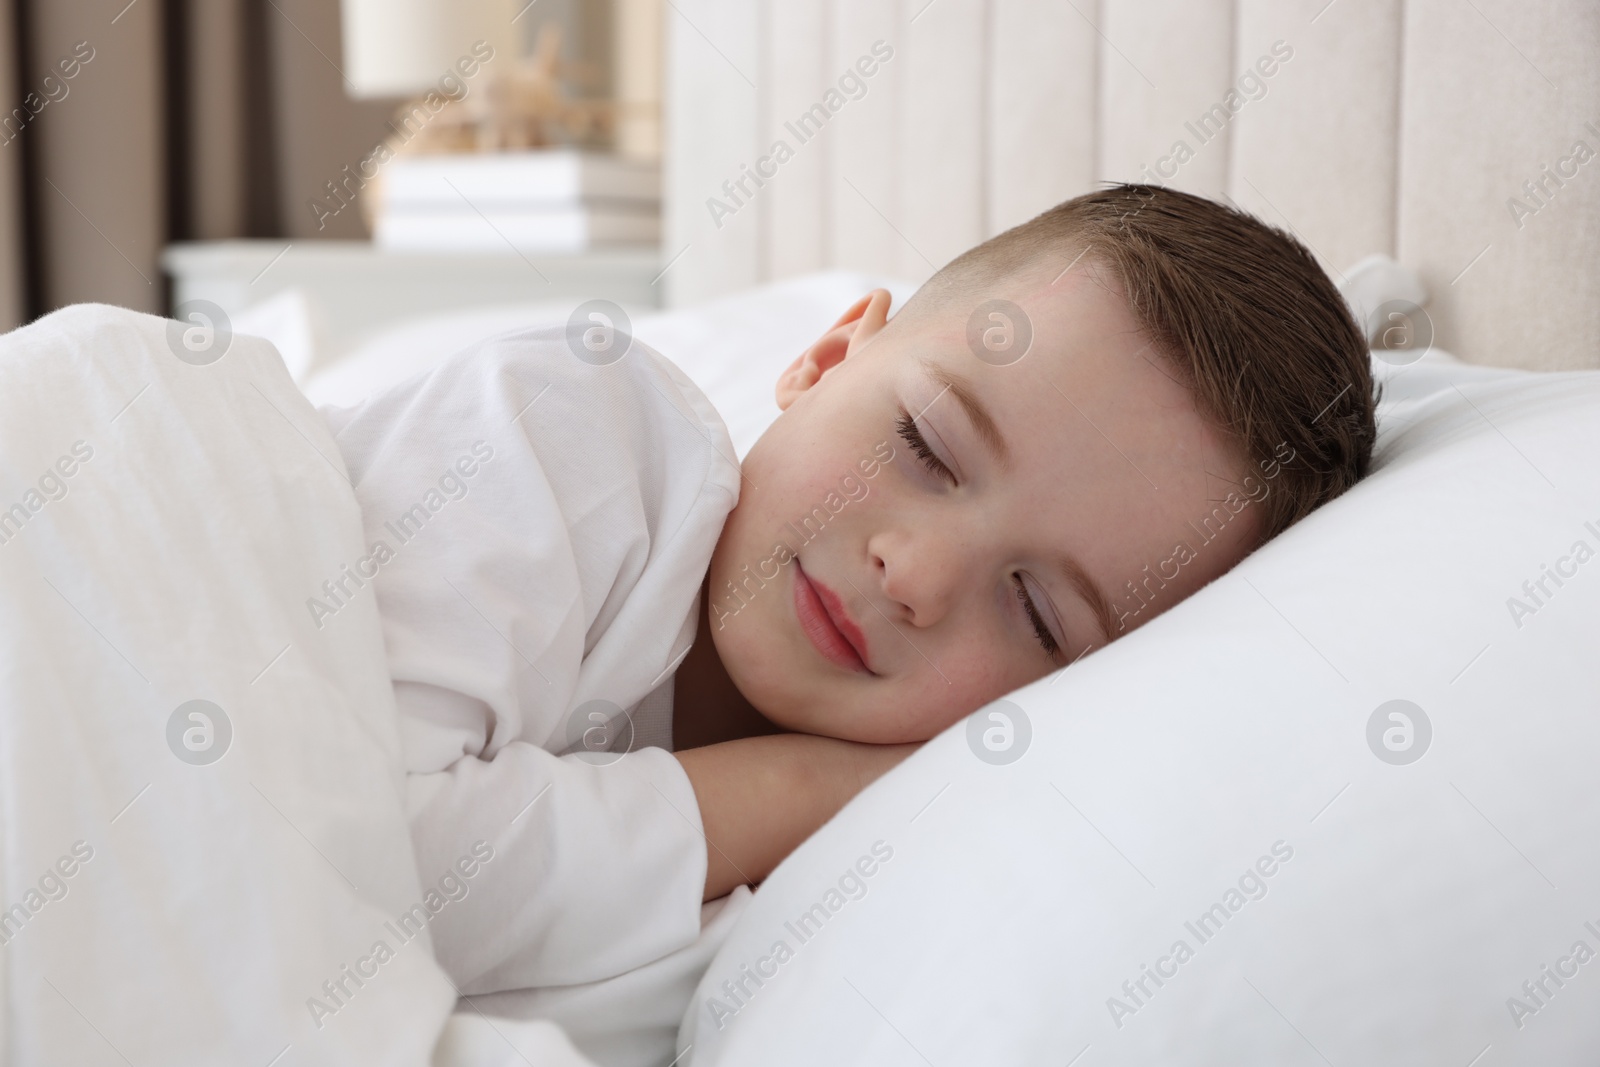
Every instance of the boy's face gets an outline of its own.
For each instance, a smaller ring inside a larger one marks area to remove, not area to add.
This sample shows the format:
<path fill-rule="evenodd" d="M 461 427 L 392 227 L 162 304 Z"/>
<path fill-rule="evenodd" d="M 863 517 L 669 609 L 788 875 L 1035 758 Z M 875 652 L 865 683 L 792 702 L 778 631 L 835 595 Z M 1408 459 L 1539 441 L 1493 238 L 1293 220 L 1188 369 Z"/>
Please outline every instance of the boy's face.
<path fill-rule="evenodd" d="M 1197 411 L 1189 394 L 1145 340 L 1115 283 L 1082 264 L 1055 279 L 1019 280 L 991 294 L 1019 304 L 1033 328 L 1031 348 L 1015 363 L 980 360 L 968 343 L 968 320 L 981 298 L 884 324 L 890 297 L 881 290 L 860 302 L 785 372 L 776 389 L 781 413 L 744 461 L 741 495 L 714 551 L 709 577 L 709 624 L 722 665 L 743 695 L 768 718 L 786 729 L 875 743 L 925 740 L 968 713 L 1148 620 L 1233 566 L 1255 542 L 1259 508 L 1246 507 L 1224 524 L 1201 525 L 1250 472 L 1246 461 Z M 1043 643 L 1019 589 L 1033 602 L 1047 637 Z"/>

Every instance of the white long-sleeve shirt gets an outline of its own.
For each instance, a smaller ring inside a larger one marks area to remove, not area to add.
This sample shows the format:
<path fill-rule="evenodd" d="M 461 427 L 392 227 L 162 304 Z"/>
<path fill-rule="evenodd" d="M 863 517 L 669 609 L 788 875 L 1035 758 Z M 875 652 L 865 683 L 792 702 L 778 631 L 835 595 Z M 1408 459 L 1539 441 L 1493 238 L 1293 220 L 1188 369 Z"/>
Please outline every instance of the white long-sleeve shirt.
<path fill-rule="evenodd" d="M 674 365 L 636 341 L 622 359 L 601 367 L 576 358 L 560 329 L 507 334 L 451 358 L 433 370 L 348 409 L 325 409 L 362 508 L 369 552 L 340 572 L 310 608 L 324 626 L 337 626 L 339 606 L 356 596 L 377 595 L 408 769 L 408 812 L 423 882 L 434 883 L 480 838 L 496 849 L 464 899 L 442 909 L 430 924 L 436 955 L 462 993 L 590 982 L 643 965 L 693 943 L 699 933 L 706 855 L 698 804 L 683 769 L 662 745 L 670 746 L 672 675 L 694 638 L 699 589 L 726 516 L 738 499 L 740 474 L 725 427 L 709 401 Z M 627 729 L 616 708 L 632 713 L 632 752 L 595 757 L 597 746 L 628 747 Z"/>

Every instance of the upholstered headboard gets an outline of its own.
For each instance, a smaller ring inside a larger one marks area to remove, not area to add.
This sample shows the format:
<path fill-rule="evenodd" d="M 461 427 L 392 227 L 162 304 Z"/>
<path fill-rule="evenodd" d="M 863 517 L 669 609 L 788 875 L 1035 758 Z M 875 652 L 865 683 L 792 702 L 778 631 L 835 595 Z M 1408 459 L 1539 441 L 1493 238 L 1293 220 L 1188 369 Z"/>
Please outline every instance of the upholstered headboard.
<path fill-rule="evenodd" d="M 1371 252 L 1384 252 L 1421 272 L 1438 343 L 1474 362 L 1547 369 L 1600 367 L 1600 5 L 1591 0 L 885 0 L 668 0 L 665 279 L 675 304 L 808 270 L 841 267 L 923 278 L 965 248 L 1108 179 L 1153 181 L 1231 201 L 1301 236 L 1334 274 Z"/>

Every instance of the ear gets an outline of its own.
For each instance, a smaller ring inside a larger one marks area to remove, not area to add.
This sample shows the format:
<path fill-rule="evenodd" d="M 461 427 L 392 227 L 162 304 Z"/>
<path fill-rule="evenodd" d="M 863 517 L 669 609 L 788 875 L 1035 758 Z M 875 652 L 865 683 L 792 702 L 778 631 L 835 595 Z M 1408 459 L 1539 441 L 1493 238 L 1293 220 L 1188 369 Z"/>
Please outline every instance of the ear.
<path fill-rule="evenodd" d="M 876 289 L 853 304 L 824 335 L 793 362 L 779 377 L 775 392 L 779 410 L 786 410 L 797 398 L 816 384 L 830 370 L 865 346 L 886 324 L 892 297 L 886 289 Z"/>

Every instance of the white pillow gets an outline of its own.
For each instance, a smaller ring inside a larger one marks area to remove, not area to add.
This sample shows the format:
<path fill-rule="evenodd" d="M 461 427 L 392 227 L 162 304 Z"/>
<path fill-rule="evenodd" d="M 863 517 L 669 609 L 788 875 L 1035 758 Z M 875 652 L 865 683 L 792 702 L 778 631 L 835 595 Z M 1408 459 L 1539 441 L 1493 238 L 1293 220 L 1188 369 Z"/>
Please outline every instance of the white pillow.
<path fill-rule="evenodd" d="M 706 394 L 727 422 L 737 454 L 743 456 L 778 413 L 773 394 L 778 374 L 836 321 L 847 307 L 876 286 L 893 292 L 897 309 L 916 289 L 912 282 L 841 270 L 804 275 L 691 307 L 669 311 L 632 312 L 633 335 L 677 364 Z M 444 358 L 479 341 L 522 327 L 565 322 L 580 301 L 481 308 L 402 321 L 313 375 L 304 388 L 315 405 L 345 406 L 426 370 Z"/>
<path fill-rule="evenodd" d="M 955 726 L 872 787 L 779 867 L 746 910 L 701 984 L 678 1039 L 697 1065 L 1070 1063 L 1251 1064 L 1577 1064 L 1600 1054 L 1600 811 L 1595 772 L 1600 746 L 1600 474 L 1600 373 L 1534 374 L 1465 367 L 1434 355 L 1408 368 L 1378 367 L 1389 380 L 1375 472 L 1352 491 L 1301 522 L 1198 594 L 1119 642 Z"/>
<path fill-rule="evenodd" d="M 302 388 L 315 405 L 353 406 L 372 395 L 426 371 L 449 356 L 489 338 L 523 328 L 564 322 L 573 307 L 555 302 L 472 308 L 460 311 L 404 319 L 362 341 L 351 350 L 312 371 Z"/>

